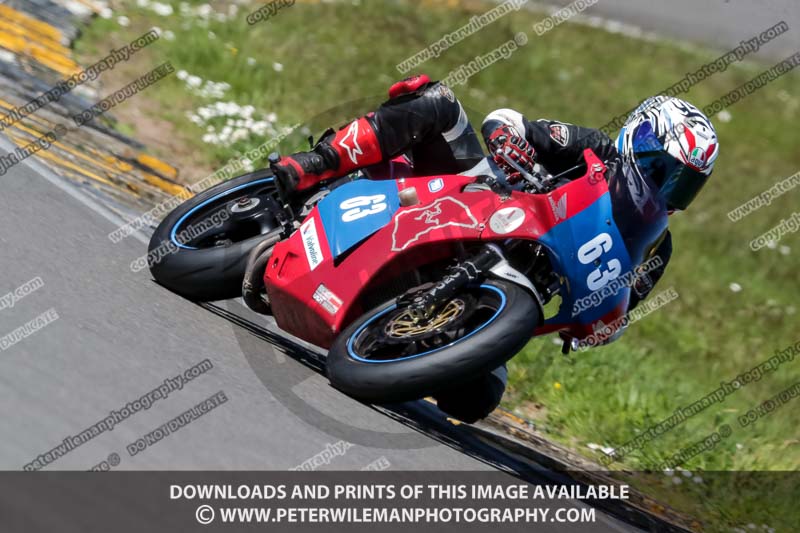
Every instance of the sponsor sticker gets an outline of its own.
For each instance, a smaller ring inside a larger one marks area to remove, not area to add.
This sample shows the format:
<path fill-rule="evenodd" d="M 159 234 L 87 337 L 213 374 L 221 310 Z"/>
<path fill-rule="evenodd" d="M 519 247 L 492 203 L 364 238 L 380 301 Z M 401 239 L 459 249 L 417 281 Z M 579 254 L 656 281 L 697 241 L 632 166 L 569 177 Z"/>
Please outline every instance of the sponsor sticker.
<path fill-rule="evenodd" d="M 322 248 L 318 236 L 314 217 L 301 225 L 300 232 L 310 269 L 312 271 L 321 264 L 324 259 Z"/>
<path fill-rule="evenodd" d="M 335 315 L 339 311 L 343 304 L 343 301 L 335 294 L 323 284 L 320 284 L 313 295 L 313 299 L 332 315 Z"/>
<path fill-rule="evenodd" d="M 556 222 L 559 222 L 567 219 L 567 195 L 566 193 L 557 201 L 553 201 L 553 195 L 548 195 L 548 199 L 555 218 Z"/>
<path fill-rule="evenodd" d="M 436 178 L 428 181 L 428 188 L 430 192 L 434 193 L 439 191 L 443 189 L 444 183 L 442 178 Z"/>
<path fill-rule="evenodd" d="M 520 207 L 507 207 L 499 210 L 492 215 L 489 222 L 490 229 L 495 233 L 500 234 L 505 234 L 513 232 L 521 226 L 525 219 L 525 213 Z"/>
<path fill-rule="evenodd" d="M 706 163 L 706 151 L 699 147 L 697 147 L 690 153 L 689 163 L 697 168 L 702 168 Z"/>
<path fill-rule="evenodd" d="M 569 140 L 569 131 L 566 125 L 559 123 L 554 123 L 549 126 L 550 132 L 550 137 L 558 144 L 565 147 Z"/>

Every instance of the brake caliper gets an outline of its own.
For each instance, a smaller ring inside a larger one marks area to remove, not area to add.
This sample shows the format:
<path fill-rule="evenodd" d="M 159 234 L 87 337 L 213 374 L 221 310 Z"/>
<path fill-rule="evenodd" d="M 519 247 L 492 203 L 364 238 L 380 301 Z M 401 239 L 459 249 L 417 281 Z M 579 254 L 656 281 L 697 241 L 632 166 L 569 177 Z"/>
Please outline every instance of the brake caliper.
<path fill-rule="evenodd" d="M 458 263 L 449 268 L 447 274 L 438 282 L 431 287 L 400 298 L 399 305 L 405 297 L 408 301 L 408 312 L 416 323 L 430 319 L 441 305 L 446 303 L 463 287 L 480 279 L 486 271 L 503 259 L 500 253 L 493 245 L 487 245 L 480 252 L 470 259 Z"/>

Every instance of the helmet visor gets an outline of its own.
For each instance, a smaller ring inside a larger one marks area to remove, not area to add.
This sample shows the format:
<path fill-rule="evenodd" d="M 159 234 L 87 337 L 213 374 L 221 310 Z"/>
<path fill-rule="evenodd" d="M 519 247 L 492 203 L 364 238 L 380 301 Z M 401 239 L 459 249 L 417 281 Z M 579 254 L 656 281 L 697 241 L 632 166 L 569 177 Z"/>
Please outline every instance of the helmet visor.
<path fill-rule="evenodd" d="M 634 136 L 633 145 L 635 163 L 642 175 L 646 176 L 654 182 L 670 209 L 684 210 L 696 196 L 705 184 L 709 177 L 690 167 L 667 152 L 653 131 L 649 123 L 646 122 L 639 127 Z"/>
<path fill-rule="evenodd" d="M 672 174 L 667 177 L 661 189 L 661 192 L 666 201 L 668 208 L 681 210 L 685 210 L 703 187 L 709 177 L 694 169 L 684 165 L 680 165 Z"/>

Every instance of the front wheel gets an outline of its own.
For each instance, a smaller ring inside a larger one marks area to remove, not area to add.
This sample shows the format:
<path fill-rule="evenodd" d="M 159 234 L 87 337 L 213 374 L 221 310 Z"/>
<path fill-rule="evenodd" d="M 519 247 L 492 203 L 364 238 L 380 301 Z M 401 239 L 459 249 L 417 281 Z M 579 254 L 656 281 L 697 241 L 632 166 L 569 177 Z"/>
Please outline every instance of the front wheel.
<path fill-rule="evenodd" d="M 327 375 L 334 387 L 358 399 L 374 403 L 386 403 L 415 400 L 497 368 L 523 348 L 539 322 L 540 312 L 534 298 L 519 286 L 499 281 L 487 281 L 479 286 L 466 287 L 439 308 L 435 316 L 423 323 L 413 321 L 406 306 L 399 306 L 394 299 L 365 314 L 342 332 L 331 347 L 327 361 Z"/>
<path fill-rule="evenodd" d="M 209 301 L 226 299 L 240 296 L 248 255 L 257 244 L 282 231 L 274 213 L 282 207 L 275 201 L 276 190 L 271 170 L 265 169 L 240 176 L 216 185 L 181 204 L 161 222 L 151 238 L 148 256 L 151 274 L 158 283 L 194 301 Z"/>

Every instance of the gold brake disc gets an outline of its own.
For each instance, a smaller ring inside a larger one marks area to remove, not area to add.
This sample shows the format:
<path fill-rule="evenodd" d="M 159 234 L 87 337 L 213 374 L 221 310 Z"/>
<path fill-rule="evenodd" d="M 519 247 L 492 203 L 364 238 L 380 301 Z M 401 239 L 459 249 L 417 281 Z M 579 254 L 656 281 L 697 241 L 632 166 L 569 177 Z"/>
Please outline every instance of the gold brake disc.
<path fill-rule="evenodd" d="M 391 319 L 384 328 L 384 332 L 388 337 L 398 339 L 423 336 L 436 331 L 453 322 L 462 316 L 466 307 L 464 301 L 460 299 L 453 299 L 431 319 L 424 322 L 415 321 L 408 311 L 404 311 Z"/>

